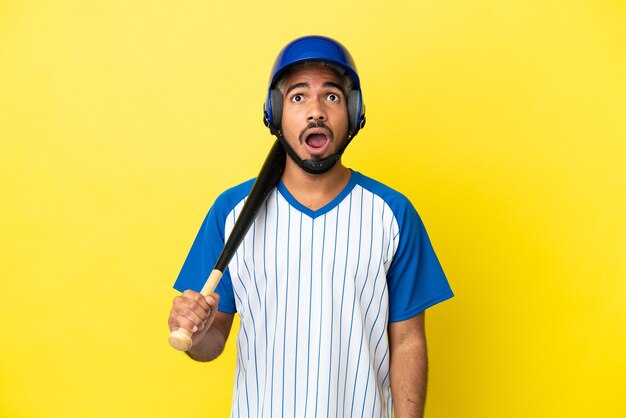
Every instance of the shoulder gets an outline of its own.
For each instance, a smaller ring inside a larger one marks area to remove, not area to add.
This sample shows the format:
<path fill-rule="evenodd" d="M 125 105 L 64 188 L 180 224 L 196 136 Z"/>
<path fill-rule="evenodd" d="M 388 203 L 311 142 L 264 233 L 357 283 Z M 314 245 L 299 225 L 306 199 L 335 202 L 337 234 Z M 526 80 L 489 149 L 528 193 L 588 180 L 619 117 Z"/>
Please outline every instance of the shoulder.
<path fill-rule="evenodd" d="M 248 196 L 256 178 L 251 179 L 230 188 L 221 193 L 216 199 L 213 205 L 213 210 L 215 210 L 224 213 L 228 213 L 240 203 L 244 199 Z"/>
<path fill-rule="evenodd" d="M 393 212 L 397 215 L 404 214 L 407 210 L 412 211 L 416 211 L 408 198 L 400 192 L 378 181 L 358 172 L 354 171 L 353 174 L 356 178 L 356 183 L 362 187 L 365 190 L 380 198 L 382 202 L 386 203 Z"/>

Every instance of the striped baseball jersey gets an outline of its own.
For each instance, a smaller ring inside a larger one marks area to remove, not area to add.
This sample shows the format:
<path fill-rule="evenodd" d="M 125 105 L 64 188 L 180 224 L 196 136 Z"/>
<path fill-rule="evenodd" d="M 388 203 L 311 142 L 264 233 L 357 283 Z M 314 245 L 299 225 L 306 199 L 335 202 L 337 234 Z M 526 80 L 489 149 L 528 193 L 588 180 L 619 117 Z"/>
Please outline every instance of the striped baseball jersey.
<path fill-rule="evenodd" d="M 389 376 L 388 323 L 408 319 L 453 295 L 420 218 L 410 202 L 398 192 L 353 170 L 348 184 L 340 194 L 323 208 L 313 211 L 296 201 L 281 181 L 272 191 L 225 272 L 216 290 L 220 297 L 219 311 L 240 314 L 240 327 L 237 338 L 237 363 L 231 417 L 356 417 L 391 418 L 393 409 Z M 252 179 L 225 192 L 217 199 L 204 221 L 175 284 L 177 290 L 200 290 L 212 268 L 253 184 Z"/>

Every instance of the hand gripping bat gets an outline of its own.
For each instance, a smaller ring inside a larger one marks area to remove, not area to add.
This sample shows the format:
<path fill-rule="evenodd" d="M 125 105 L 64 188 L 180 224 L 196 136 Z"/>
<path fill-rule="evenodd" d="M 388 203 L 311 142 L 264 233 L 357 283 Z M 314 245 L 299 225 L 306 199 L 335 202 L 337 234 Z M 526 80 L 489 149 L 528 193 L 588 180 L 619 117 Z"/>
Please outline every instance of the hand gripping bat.
<path fill-rule="evenodd" d="M 284 171 L 286 156 L 283 146 L 276 140 L 267 157 L 254 183 L 241 211 L 212 271 L 206 281 L 200 293 L 205 296 L 213 293 L 225 270 L 253 222 L 258 212 Z M 169 342 L 172 347 L 181 351 L 186 351 L 192 346 L 191 333 L 184 328 L 180 327 L 170 333 Z"/>

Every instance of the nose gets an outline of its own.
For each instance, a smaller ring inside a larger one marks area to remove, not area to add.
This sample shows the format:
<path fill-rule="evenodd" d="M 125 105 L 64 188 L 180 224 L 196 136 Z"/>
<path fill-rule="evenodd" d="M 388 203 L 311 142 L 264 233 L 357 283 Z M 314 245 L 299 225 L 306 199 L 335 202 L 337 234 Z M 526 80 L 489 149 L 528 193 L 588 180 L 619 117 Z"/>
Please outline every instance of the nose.
<path fill-rule="evenodd" d="M 324 110 L 322 104 L 317 101 L 318 100 L 313 100 L 308 110 L 307 115 L 307 122 L 320 121 L 326 121 L 326 115 Z"/>

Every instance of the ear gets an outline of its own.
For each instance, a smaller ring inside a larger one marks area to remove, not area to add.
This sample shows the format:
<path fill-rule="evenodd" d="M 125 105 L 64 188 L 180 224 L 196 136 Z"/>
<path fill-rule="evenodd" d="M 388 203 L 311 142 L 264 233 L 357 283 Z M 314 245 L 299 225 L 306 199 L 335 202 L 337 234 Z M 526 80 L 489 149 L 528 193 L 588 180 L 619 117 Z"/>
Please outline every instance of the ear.
<path fill-rule="evenodd" d="M 271 105 L 272 113 L 272 125 L 276 130 L 280 131 L 281 123 L 282 119 L 283 97 L 281 92 L 277 89 L 272 89 L 270 92 Z"/>

